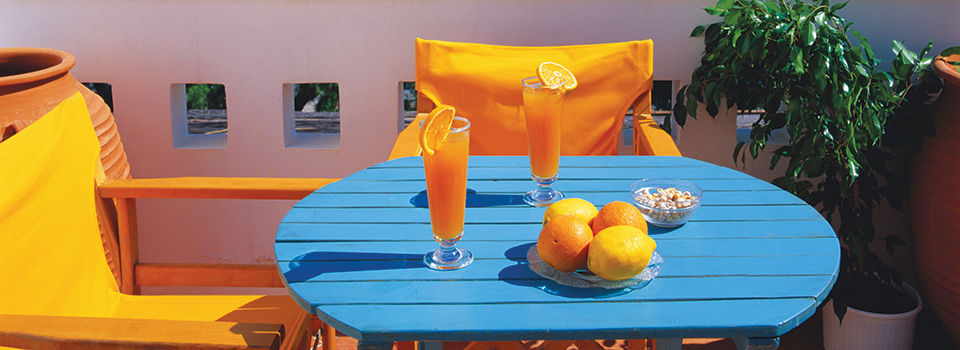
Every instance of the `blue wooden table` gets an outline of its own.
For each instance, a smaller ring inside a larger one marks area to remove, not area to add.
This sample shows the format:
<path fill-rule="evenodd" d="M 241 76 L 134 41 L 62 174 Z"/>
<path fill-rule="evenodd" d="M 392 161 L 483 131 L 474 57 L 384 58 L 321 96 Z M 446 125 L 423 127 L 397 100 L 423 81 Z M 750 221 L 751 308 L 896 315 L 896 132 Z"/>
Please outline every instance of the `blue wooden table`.
<path fill-rule="evenodd" d="M 360 339 L 364 348 L 386 347 L 393 341 L 650 338 L 675 339 L 686 337 L 732 337 L 749 348 L 776 348 L 779 337 L 810 317 L 835 283 L 839 265 L 839 245 L 831 227 L 817 211 L 794 196 L 766 182 L 731 169 L 682 157 L 561 157 L 560 180 L 554 185 L 568 197 L 584 198 L 599 207 L 614 200 L 630 201 L 629 185 L 641 178 L 680 178 L 692 181 L 704 189 L 702 205 L 690 222 L 674 230 L 651 227 L 650 232 L 664 258 L 662 273 L 646 287 L 626 293 L 562 287 L 533 273 L 526 264 L 526 251 L 538 238 L 544 209 L 524 205 L 520 194 L 532 188 L 527 157 L 470 157 L 465 233 L 459 245 L 472 251 L 476 260 L 464 270 L 436 271 L 424 267 L 422 255 L 437 246 L 431 235 L 421 158 L 411 157 L 380 163 L 326 186 L 295 204 L 279 225 L 274 250 L 289 292 L 303 307 L 347 335 Z"/>

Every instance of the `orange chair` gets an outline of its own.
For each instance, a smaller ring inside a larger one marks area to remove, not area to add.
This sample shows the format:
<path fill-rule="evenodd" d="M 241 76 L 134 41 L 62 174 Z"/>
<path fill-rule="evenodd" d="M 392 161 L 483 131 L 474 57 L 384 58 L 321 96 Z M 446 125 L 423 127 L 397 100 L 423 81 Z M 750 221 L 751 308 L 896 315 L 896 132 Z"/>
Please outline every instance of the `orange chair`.
<path fill-rule="evenodd" d="M 190 194 L 200 198 L 298 198 L 333 180 L 278 179 L 270 186 L 247 186 L 253 179 L 226 180 L 227 185 L 210 186 L 201 184 L 203 179 L 171 180 L 147 180 L 143 186 L 137 180 L 107 180 L 98 157 L 100 146 L 82 96 L 77 92 L 34 123 L 0 143 L 0 164 L 13 165 L 0 167 L 0 182 L 5 184 L 0 201 L 0 244 L 6 248 L 0 258 L 0 279 L 5 281 L 0 297 L 0 345 L 31 348 L 64 346 L 87 347 L 173 346 L 187 348 L 306 348 L 309 339 L 310 315 L 288 296 L 150 296 L 132 295 L 143 282 L 134 273 L 150 276 L 143 280 L 166 285 L 282 285 L 274 268 L 250 266 L 185 265 L 137 266 L 136 222 L 133 197 L 144 194 L 159 197 L 179 197 Z M 117 216 L 111 217 L 108 201 L 100 198 L 118 197 Z M 121 261 L 119 281 L 108 263 Z M 116 221 L 119 221 L 119 244 L 115 238 Z M 122 247 L 120 260 L 116 258 L 118 247 Z M 101 185 L 98 194 L 94 176 Z"/>
<path fill-rule="evenodd" d="M 0 244 L 5 248 L 0 257 L 0 278 L 5 285 L 0 294 L 0 345 L 30 348 L 76 347 L 81 348 L 109 347 L 252 348 L 280 348 L 283 337 L 288 340 L 283 348 L 305 343 L 305 334 L 301 331 L 308 322 L 308 315 L 289 299 L 266 296 L 140 296 L 120 293 L 115 277 L 108 265 L 104 249 L 99 211 L 103 208 L 96 196 L 95 180 L 105 178 L 99 160 L 100 146 L 82 97 L 78 92 L 32 124 L 0 144 L 0 183 L 4 184 L 0 205 Z"/>
<path fill-rule="evenodd" d="M 633 106 L 633 153 L 637 155 L 681 155 L 670 136 L 657 126 L 650 115 L 652 80 L 652 44 L 651 40 L 589 45 L 542 47 L 517 47 L 425 40 L 417 38 L 416 43 L 416 85 L 418 92 L 418 112 L 427 112 L 437 104 L 453 105 L 458 112 L 471 120 L 471 155 L 525 155 L 527 151 L 524 124 L 518 113 L 521 102 L 520 79 L 535 75 L 537 66 L 545 60 L 560 63 L 572 71 L 581 84 L 565 98 L 561 153 L 565 155 L 616 155 L 623 115 Z M 426 116 L 422 113 L 399 135 L 389 159 L 420 155 L 418 142 L 419 122 Z"/>
<path fill-rule="evenodd" d="M 682 155 L 670 136 L 658 126 L 651 116 L 652 62 L 652 44 L 651 40 L 589 45 L 545 47 L 517 47 L 425 40 L 417 38 L 416 43 L 416 79 L 418 115 L 411 124 L 400 133 L 389 158 L 421 155 L 418 140 L 420 122 L 435 105 L 442 104 L 454 106 L 459 114 L 471 120 L 471 155 L 527 155 L 525 124 L 517 113 L 522 103 L 520 79 L 535 75 L 539 63 L 552 60 L 570 69 L 580 84 L 564 98 L 561 155 L 615 155 L 624 115 L 633 107 L 633 155 Z M 524 350 L 537 343 L 505 342 L 470 342 L 465 350 L 505 349 Z M 545 349 L 565 349 L 572 344 L 581 349 L 602 350 L 603 346 L 591 341 L 548 341 L 541 345 Z M 642 339 L 626 340 L 629 349 L 646 349 L 648 342 Z"/>

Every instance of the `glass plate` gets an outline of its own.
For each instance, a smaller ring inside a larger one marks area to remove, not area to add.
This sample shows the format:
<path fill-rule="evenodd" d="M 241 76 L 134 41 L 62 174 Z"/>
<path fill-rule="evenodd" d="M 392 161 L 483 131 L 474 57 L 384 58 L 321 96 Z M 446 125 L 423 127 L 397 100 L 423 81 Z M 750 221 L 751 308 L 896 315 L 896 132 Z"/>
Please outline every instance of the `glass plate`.
<path fill-rule="evenodd" d="M 658 252 L 654 251 L 649 263 L 645 269 L 639 274 L 629 279 L 617 281 L 612 281 L 606 280 L 597 276 L 585 269 L 578 270 L 573 272 L 562 272 L 557 270 L 539 258 L 537 251 L 535 244 L 528 249 L 527 256 L 530 269 L 539 275 L 543 277 L 554 281 L 561 285 L 580 288 L 626 289 L 632 290 L 642 288 L 651 282 L 660 272 L 662 268 L 663 258 Z"/>

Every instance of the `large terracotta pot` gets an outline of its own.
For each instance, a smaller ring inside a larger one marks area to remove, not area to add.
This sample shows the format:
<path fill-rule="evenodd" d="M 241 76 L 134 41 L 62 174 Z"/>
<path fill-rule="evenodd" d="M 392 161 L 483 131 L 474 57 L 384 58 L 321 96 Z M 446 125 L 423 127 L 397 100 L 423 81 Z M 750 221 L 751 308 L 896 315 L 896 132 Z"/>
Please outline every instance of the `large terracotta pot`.
<path fill-rule="evenodd" d="M 97 134 L 101 143 L 101 161 L 108 178 L 130 178 L 130 168 L 112 115 L 109 108 L 100 97 L 85 87 L 68 72 L 75 65 L 75 58 L 69 53 L 59 50 L 36 48 L 0 48 L 0 140 L 5 138 L 24 128 L 48 112 L 63 100 L 78 91 L 84 96 Z"/>
<path fill-rule="evenodd" d="M 960 75 L 955 66 L 946 64 L 941 56 L 934 63 L 935 70 L 944 81 L 944 88 L 934 109 L 936 126 L 936 134 L 925 141 L 912 166 L 910 178 L 909 211 L 914 243 L 916 270 L 920 286 L 928 305 L 942 321 L 956 344 L 960 346 Z M 951 61 L 960 60 L 960 55 L 953 55 L 945 59 Z"/>

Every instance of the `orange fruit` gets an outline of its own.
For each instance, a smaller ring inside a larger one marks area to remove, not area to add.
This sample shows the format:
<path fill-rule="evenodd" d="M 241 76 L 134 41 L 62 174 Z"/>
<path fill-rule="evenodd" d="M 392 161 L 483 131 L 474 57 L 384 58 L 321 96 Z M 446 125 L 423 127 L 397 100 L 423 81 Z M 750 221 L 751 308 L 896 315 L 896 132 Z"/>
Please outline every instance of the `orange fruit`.
<path fill-rule="evenodd" d="M 562 88 L 568 91 L 577 88 L 577 81 L 574 75 L 568 69 L 561 65 L 553 62 L 543 62 L 538 67 L 537 72 L 537 76 L 540 82 L 545 86 L 559 86 L 563 84 Z"/>
<path fill-rule="evenodd" d="M 452 124 L 455 111 L 454 107 L 446 105 L 440 105 L 433 109 L 424 121 L 420 130 L 419 139 L 420 146 L 426 154 L 433 155 L 437 146 L 445 140 Z"/>
<path fill-rule="evenodd" d="M 543 223 L 545 224 L 553 218 L 565 215 L 574 215 L 589 225 L 592 223 L 593 218 L 597 215 L 598 211 L 595 205 L 585 200 L 578 198 L 567 198 L 552 204 L 548 207 L 544 214 Z"/>
<path fill-rule="evenodd" d="M 590 243 L 593 238 L 593 233 L 587 224 L 575 216 L 565 215 L 553 219 L 543 226 L 537 241 L 537 251 L 540 258 L 546 263 L 560 271 L 571 272 L 585 266 Z"/>
<path fill-rule="evenodd" d="M 600 209 L 592 224 L 593 232 L 597 233 L 608 227 L 619 225 L 627 225 L 636 227 L 640 229 L 645 233 L 648 231 L 646 222 L 639 209 L 632 204 L 620 201 L 615 201 L 607 204 Z"/>
<path fill-rule="evenodd" d="M 614 281 L 627 279 L 635 276 L 643 271 L 649 262 L 657 245 L 655 241 L 644 231 L 632 226 L 622 225 L 616 225 L 605 229 L 596 234 L 588 249 L 588 258 L 587 265 L 589 270 L 601 278 Z"/>

